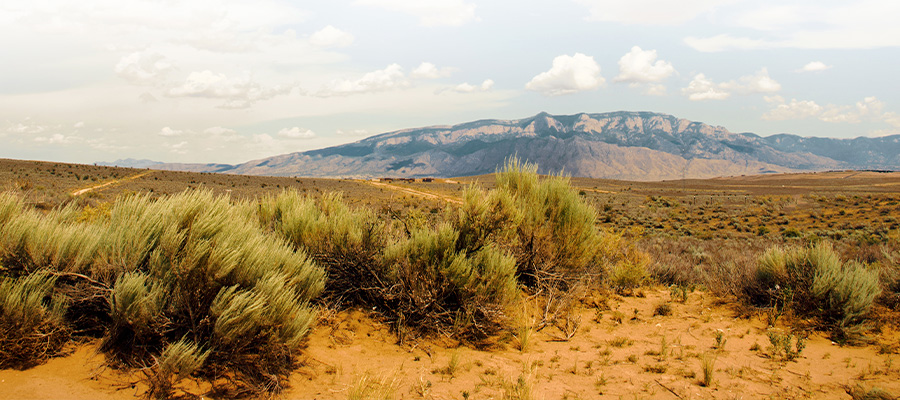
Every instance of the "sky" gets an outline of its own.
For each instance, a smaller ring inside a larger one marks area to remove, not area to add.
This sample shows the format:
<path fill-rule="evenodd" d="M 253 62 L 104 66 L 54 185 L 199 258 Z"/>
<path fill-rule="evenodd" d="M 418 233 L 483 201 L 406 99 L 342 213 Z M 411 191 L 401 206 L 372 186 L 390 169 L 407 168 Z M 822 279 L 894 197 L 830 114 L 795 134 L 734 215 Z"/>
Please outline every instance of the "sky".
<path fill-rule="evenodd" d="M 332 146 L 399 129 L 460 123 L 482 119 L 520 119 L 542 112 L 569 115 L 583 112 L 652 111 L 764 136 L 780 133 L 841 138 L 900 134 L 900 2 L 893 0 L 678 0 L 562 0 L 556 1 L 456 0 L 210 1 L 146 0 L 10 0 L 0 4 L 0 157 L 83 163 L 133 158 L 170 162 L 239 163 L 274 155 Z"/>

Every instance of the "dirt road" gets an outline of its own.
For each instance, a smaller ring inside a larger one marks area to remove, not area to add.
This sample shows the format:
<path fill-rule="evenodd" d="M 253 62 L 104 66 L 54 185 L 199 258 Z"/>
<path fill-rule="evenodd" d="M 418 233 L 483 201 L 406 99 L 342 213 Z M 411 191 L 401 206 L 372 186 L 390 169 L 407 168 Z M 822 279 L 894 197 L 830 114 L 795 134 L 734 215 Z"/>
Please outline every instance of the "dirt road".
<path fill-rule="evenodd" d="M 370 181 L 365 181 L 375 186 L 382 187 L 406 193 L 425 198 L 434 199 L 438 199 L 443 200 L 450 203 L 457 204 L 462 204 L 462 200 L 452 197 L 448 196 L 444 196 L 436 194 L 390 184 L 378 182 Z"/>
<path fill-rule="evenodd" d="M 110 181 L 97 185 L 90 187 L 77 190 L 72 192 L 72 196 L 76 197 L 97 189 L 116 184 L 136 179 L 141 177 L 146 176 L 154 172 L 155 171 L 146 171 L 141 173 L 131 176 L 120 179 Z"/>

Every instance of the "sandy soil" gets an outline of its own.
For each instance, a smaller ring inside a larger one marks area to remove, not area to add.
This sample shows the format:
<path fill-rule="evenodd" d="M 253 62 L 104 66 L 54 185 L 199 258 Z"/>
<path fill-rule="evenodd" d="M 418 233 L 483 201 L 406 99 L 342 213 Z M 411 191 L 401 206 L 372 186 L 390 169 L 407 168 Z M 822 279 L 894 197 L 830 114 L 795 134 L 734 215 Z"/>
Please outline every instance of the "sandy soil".
<path fill-rule="evenodd" d="M 132 399 L 139 396 L 142 391 L 135 378 L 104 367 L 104 356 L 97 353 L 97 343 L 87 343 L 73 348 L 67 356 L 54 358 L 46 363 L 24 371 L 8 370 L 0 370 L 0 398 L 5 399 L 27 400 L 62 399 L 104 400 Z"/>
<path fill-rule="evenodd" d="M 798 360 L 784 361 L 772 356 L 764 318 L 737 318 L 728 305 L 702 292 L 693 292 L 685 303 L 671 302 L 671 316 L 653 316 L 656 306 L 671 299 L 667 289 L 645 289 L 645 297 L 614 297 L 581 307 L 571 326 L 575 334 L 567 341 L 564 330 L 552 325 L 532 333 L 526 350 L 520 352 L 517 337 L 502 338 L 489 350 L 458 346 L 450 340 L 407 340 L 399 345 L 397 334 L 366 311 L 356 310 L 326 315 L 310 336 L 307 349 L 301 357 L 302 366 L 291 376 L 289 389 L 281 395 L 287 399 L 512 399 L 523 398 L 546 399 L 690 399 L 743 399 L 770 398 L 849 399 L 846 389 L 858 384 L 867 389 L 878 387 L 894 394 L 900 393 L 900 362 L 894 364 L 895 355 L 878 353 L 886 346 L 841 347 L 819 334 L 810 336 Z M 135 398 L 143 392 L 136 375 L 127 375 L 102 367 L 103 355 L 96 355 L 96 344 L 79 345 L 72 353 L 26 371 L 0 370 L 0 399 L 69 399 L 98 400 Z M 702 386 L 701 357 L 715 358 L 712 385 Z M 896 345 L 900 334 L 886 327 L 878 338 L 882 344 Z M 721 334 L 724 344 L 717 349 L 717 333 Z"/>

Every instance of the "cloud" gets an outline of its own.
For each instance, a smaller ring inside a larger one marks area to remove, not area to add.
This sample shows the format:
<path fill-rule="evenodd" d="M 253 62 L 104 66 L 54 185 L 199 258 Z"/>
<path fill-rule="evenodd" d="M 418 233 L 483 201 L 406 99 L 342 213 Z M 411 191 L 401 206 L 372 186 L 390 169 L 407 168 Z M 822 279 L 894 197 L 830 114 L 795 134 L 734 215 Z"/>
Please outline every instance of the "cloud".
<path fill-rule="evenodd" d="M 186 133 L 182 130 L 178 130 L 170 128 L 172 127 L 167 126 L 162 128 L 158 134 L 160 136 L 169 137 L 183 136 Z"/>
<path fill-rule="evenodd" d="M 629 53 L 622 56 L 618 62 L 620 74 L 613 81 L 618 82 L 646 83 L 655 82 L 659 82 L 674 74 L 675 70 L 671 63 L 661 60 L 657 60 L 657 54 L 656 50 L 642 50 L 639 46 L 634 46 Z"/>
<path fill-rule="evenodd" d="M 419 24 L 426 27 L 447 26 L 460 26 L 476 20 L 475 11 L 476 5 L 460 0 L 431 0 L 427 1 L 415 0 L 357 0 L 354 4 L 376 7 L 412 15 L 419 19 Z"/>
<path fill-rule="evenodd" d="M 853 105 L 839 105 L 829 104 L 822 107 L 813 101 L 792 99 L 789 103 L 779 96 L 765 98 L 770 103 L 775 104 L 775 108 L 762 115 L 764 120 L 798 120 L 810 118 L 816 118 L 827 123 L 859 123 L 865 121 L 883 122 L 895 127 L 900 127 L 900 119 L 895 112 L 884 112 L 885 104 L 874 96 L 867 97 Z"/>
<path fill-rule="evenodd" d="M 832 66 L 824 64 L 823 62 L 818 61 L 814 61 L 808 63 L 801 68 L 795 72 L 812 72 L 823 71 L 832 68 Z"/>
<path fill-rule="evenodd" d="M 438 93 L 442 93 L 448 91 L 459 93 L 465 93 L 482 92 L 491 90 L 495 84 L 494 80 L 489 79 L 485 79 L 480 85 L 474 85 L 467 83 L 462 83 L 457 85 L 450 88 L 443 89 L 438 91 Z"/>
<path fill-rule="evenodd" d="M 647 84 L 645 85 L 637 85 L 644 87 L 643 94 L 651 96 L 664 96 L 668 93 L 665 85 L 659 84 Z"/>
<path fill-rule="evenodd" d="M 410 84 L 401 66 L 397 64 L 391 64 L 385 68 L 367 73 L 360 78 L 354 80 L 350 79 L 336 80 L 320 90 L 315 95 L 320 97 L 343 96 L 355 94 L 379 92 L 408 87 Z"/>
<path fill-rule="evenodd" d="M 770 77 L 766 68 L 762 68 L 754 74 L 743 76 L 737 79 L 717 84 L 701 73 L 694 76 L 688 87 L 682 89 L 682 93 L 688 96 L 690 100 L 694 101 L 711 100 L 723 100 L 729 98 L 733 92 L 742 95 L 765 93 L 773 93 L 781 90 L 781 85 L 776 81 Z"/>
<path fill-rule="evenodd" d="M 787 120 L 804 119 L 817 116 L 822 112 L 823 108 L 813 101 L 799 101 L 793 98 L 790 103 L 785 103 L 779 104 L 773 109 L 763 114 L 761 119 L 773 121 Z"/>
<path fill-rule="evenodd" d="M 586 18 L 592 21 L 609 22 L 636 25 L 664 25 L 671 26 L 683 24 L 710 12 L 722 5 L 735 2 L 732 0 L 688 0 L 674 1 L 640 0 L 623 1 L 617 0 L 576 0 L 576 2 L 589 8 L 590 15 Z"/>
<path fill-rule="evenodd" d="M 229 78 L 224 74 L 217 74 L 207 70 L 190 73 L 183 84 L 169 89 L 165 94 L 170 97 L 194 97 L 227 100 L 218 107 L 234 109 L 248 108 L 255 102 L 271 99 L 276 96 L 289 94 L 294 87 L 288 86 L 277 86 L 270 88 L 263 88 L 257 83 L 248 78 L 238 79 Z"/>
<path fill-rule="evenodd" d="M 562 55 L 554 58 L 551 69 L 536 76 L 526 84 L 526 89 L 538 92 L 546 96 L 555 96 L 571 94 L 583 91 L 596 89 L 605 83 L 605 79 L 600 74 L 600 66 L 594 61 L 593 57 L 587 56 L 581 53 L 575 53 L 574 56 Z"/>
<path fill-rule="evenodd" d="M 693 101 L 714 100 L 723 100 L 730 97 L 730 93 L 722 89 L 707 78 L 704 74 L 700 73 L 695 76 L 686 88 L 682 89 L 682 93 L 688 96 L 689 99 Z"/>
<path fill-rule="evenodd" d="M 316 137 L 316 134 L 312 130 L 306 129 L 302 129 L 298 127 L 294 127 L 290 128 L 285 128 L 278 131 L 277 136 L 290 139 L 310 139 Z"/>
<path fill-rule="evenodd" d="M 324 28 L 312 34 L 309 39 L 310 43 L 315 46 L 320 48 L 341 47 L 346 47 L 351 45 L 354 40 L 354 35 L 329 25 Z"/>
<path fill-rule="evenodd" d="M 24 123 L 22 122 L 18 122 L 14 124 L 10 124 L 7 128 L 6 131 L 10 133 L 19 134 L 37 134 L 42 133 L 46 131 L 52 127 L 35 123 L 34 123 L 26 119 Z"/>
<path fill-rule="evenodd" d="M 237 137 L 237 133 L 235 130 L 218 126 L 203 129 L 203 133 L 209 136 L 225 140 L 232 140 Z"/>
<path fill-rule="evenodd" d="M 857 123 L 869 117 L 874 117 L 881 120 L 883 113 L 884 103 L 874 97 L 866 97 L 865 99 L 857 103 L 853 106 L 838 106 L 828 105 L 818 118 L 826 122 L 836 122 Z"/>
<path fill-rule="evenodd" d="M 895 16 L 900 14 L 900 2 L 879 0 L 863 0 L 848 2 L 787 2 L 771 0 L 737 2 L 732 6 L 719 7 L 716 11 L 716 21 L 727 30 L 737 28 L 746 33 L 741 37 L 721 34 L 703 38 L 691 37 L 685 39 L 685 43 L 699 51 L 716 51 L 784 48 L 815 49 L 864 49 L 900 46 L 900 26 L 896 22 Z"/>
<path fill-rule="evenodd" d="M 70 144 L 80 142 L 84 140 L 77 136 L 71 135 L 67 135 L 56 133 L 49 136 L 34 137 L 36 138 L 32 139 L 36 142 L 46 144 Z"/>
<path fill-rule="evenodd" d="M 741 94 L 766 93 L 773 93 L 781 90 L 781 85 L 776 81 L 770 77 L 766 68 L 762 68 L 753 75 L 749 75 L 741 77 L 736 81 L 731 81 L 720 84 L 721 89 L 731 90 Z"/>
<path fill-rule="evenodd" d="M 134 52 L 124 56 L 120 60 L 116 65 L 114 69 L 118 76 L 134 84 L 145 85 L 157 83 L 163 79 L 167 73 L 173 70 L 174 66 L 164 57 L 157 53 L 149 51 L 143 51 L 141 52 Z"/>
<path fill-rule="evenodd" d="M 442 68 L 438 68 L 436 65 L 429 62 L 423 62 L 411 72 L 411 78 L 424 79 L 436 79 L 442 77 L 449 77 L 454 71 L 454 69 L 446 67 Z"/>
<path fill-rule="evenodd" d="M 900 128 L 900 114 L 899 114 L 892 112 L 887 112 L 882 115 L 882 120 L 892 126 L 896 128 Z"/>

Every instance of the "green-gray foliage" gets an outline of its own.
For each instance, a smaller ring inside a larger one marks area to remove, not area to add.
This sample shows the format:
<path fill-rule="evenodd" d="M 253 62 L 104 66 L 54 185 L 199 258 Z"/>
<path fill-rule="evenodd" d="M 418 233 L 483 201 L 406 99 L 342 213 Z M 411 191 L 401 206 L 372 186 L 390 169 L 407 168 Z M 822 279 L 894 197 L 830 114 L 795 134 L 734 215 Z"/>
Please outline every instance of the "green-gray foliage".
<path fill-rule="evenodd" d="M 183 339 L 168 344 L 157 359 L 157 363 L 151 369 L 147 375 L 151 387 L 147 397 L 161 399 L 168 399 L 172 397 L 174 384 L 182 379 L 186 378 L 202 367 L 209 354 L 209 351 L 203 351 L 197 345 Z"/>
<path fill-rule="evenodd" d="M 386 292 L 388 302 L 410 323 L 428 330 L 452 328 L 461 336 L 483 337 L 501 329 L 506 321 L 506 309 L 515 296 L 516 288 L 514 259 L 492 246 L 486 246 L 472 253 L 458 249 L 459 233 L 451 226 L 444 224 L 432 229 L 427 228 L 414 231 L 409 238 L 388 247 L 385 251 L 384 262 L 388 272 L 385 280 L 389 283 L 391 290 Z"/>
<path fill-rule="evenodd" d="M 329 279 L 325 291 L 330 297 L 343 298 L 365 304 L 376 302 L 379 295 L 375 289 L 383 286 L 380 256 L 388 242 L 387 226 L 369 209 L 352 209 L 343 202 L 340 194 L 328 193 L 316 199 L 293 190 L 262 199 L 259 204 L 258 215 L 261 224 L 274 231 L 296 247 L 305 251 L 327 270 Z"/>
<path fill-rule="evenodd" d="M 0 282 L 0 350 L 0 369 L 9 368 L 24 368 L 38 363 L 58 353 L 69 337 L 69 331 L 62 320 L 66 306 L 65 299 L 57 295 L 53 295 L 53 288 L 56 282 L 56 278 L 44 270 L 18 279 L 3 278 Z"/>
<path fill-rule="evenodd" d="M 277 389 L 293 365 L 292 361 L 314 317 L 308 303 L 324 290 L 325 272 L 301 251 L 261 227 L 253 205 L 216 196 L 202 189 L 154 200 L 140 195 L 120 197 L 106 212 L 82 219 L 72 206 L 45 214 L 9 206 L 22 203 L 7 195 L 0 198 L 0 256 L 8 268 L 2 271 L 5 275 L 30 277 L 45 269 L 62 277 L 56 284 L 77 313 L 69 323 L 92 327 L 104 336 L 103 348 L 115 361 L 132 366 L 146 365 L 148 358 L 159 358 L 163 352 L 186 336 L 209 353 L 204 359 L 216 366 L 193 368 L 202 374 L 229 373 L 234 384 Z M 236 294 L 266 306 L 261 310 L 222 300 Z M 227 336 L 224 332 L 241 331 L 239 335 Z"/>
<path fill-rule="evenodd" d="M 841 336 L 854 333 L 864 320 L 876 297 L 880 294 L 881 290 L 877 272 L 858 262 L 842 262 L 829 243 L 822 242 L 811 247 L 783 249 L 777 246 L 769 249 L 759 258 L 754 281 L 746 290 L 750 300 L 758 305 L 789 308 L 800 315 L 819 318 L 823 324 L 830 326 Z"/>

